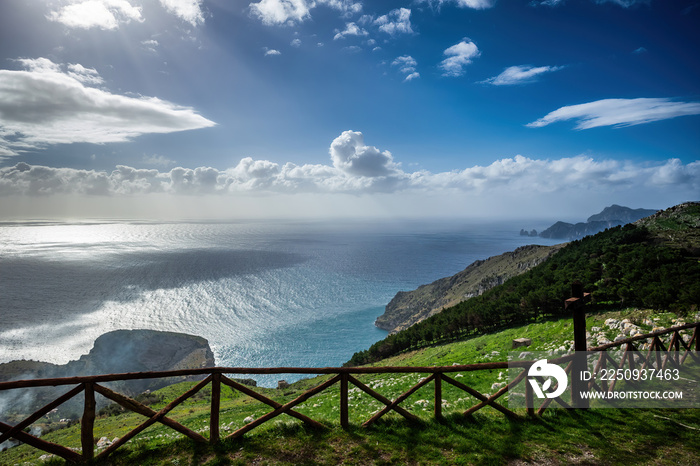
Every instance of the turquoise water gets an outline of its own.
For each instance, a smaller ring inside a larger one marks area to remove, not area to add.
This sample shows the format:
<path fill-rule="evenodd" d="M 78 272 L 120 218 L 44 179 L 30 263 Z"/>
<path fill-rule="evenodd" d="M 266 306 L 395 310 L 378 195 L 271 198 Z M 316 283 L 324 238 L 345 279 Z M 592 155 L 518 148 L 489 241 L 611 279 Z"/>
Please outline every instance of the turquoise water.
<path fill-rule="evenodd" d="M 531 243 L 554 244 L 551 240 L 518 236 L 521 225 L 507 224 L 432 223 L 414 222 L 249 222 L 225 223 L 144 223 L 124 222 L 3 224 L 0 229 L 0 362 L 23 358 L 63 363 L 88 352 L 97 336 L 111 330 L 142 328 L 190 333 L 208 338 L 219 365 L 243 367 L 304 366 L 317 367 L 340 365 L 387 334 L 372 325 L 394 294 L 457 272 L 473 262 Z M 260 383 L 271 386 L 279 377 L 257 377 Z"/>

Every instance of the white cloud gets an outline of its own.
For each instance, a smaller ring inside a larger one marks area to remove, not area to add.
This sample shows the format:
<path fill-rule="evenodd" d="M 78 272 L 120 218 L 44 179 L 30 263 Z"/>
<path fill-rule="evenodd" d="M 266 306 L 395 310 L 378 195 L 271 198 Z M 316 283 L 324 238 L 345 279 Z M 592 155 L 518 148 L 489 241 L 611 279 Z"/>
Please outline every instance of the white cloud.
<path fill-rule="evenodd" d="M 361 2 L 355 2 L 351 0 L 317 0 L 319 4 L 322 4 L 335 9 L 341 12 L 346 16 L 352 16 L 350 15 L 361 13 L 363 6 Z"/>
<path fill-rule="evenodd" d="M 70 64 L 67 66 L 68 70 L 68 76 L 69 76 L 84 84 L 95 85 L 103 84 L 104 81 L 96 70 L 91 68 L 90 69 L 86 68 L 79 64 Z"/>
<path fill-rule="evenodd" d="M 312 1 L 300 0 L 263 0 L 249 5 L 252 13 L 260 19 L 264 24 L 271 25 L 280 25 L 290 23 L 301 22 L 310 17 L 310 9 L 315 5 Z"/>
<path fill-rule="evenodd" d="M 536 67 L 525 65 L 513 66 L 507 68 L 499 75 L 483 81 L 481 82 L 496 85 L 511 85 L 529 83 L 534 82 L 539 75 L 549 72 L 553 72 L 562 69 L 562 67 L 546 66 L 540 67 Z"/>
<path fill-rule="evenodd" d="M 155 53 L 157 50 L 158 45 L 159 47 L 159 42 L 154 39 L 150 39 L 152 40 L 145 40 L 141 42 L 141 45 L 147 50 Z"/>
<path fill-rule="evenodd" d="M 392 62 L 392 66 L 396 66 L 399 67 L 399 71 L 405 75 L 404 81 L 410 81 L 420 77 L 420 74 L 416 71 L 417 61 L 412 57 L 407 55 L 405 56 L 399 56 Z"/>
<path fill-rule="evenodd" d="M 442 61 L 439 66 L 443 71 L 443 76 L 456 77 L 462 76 L 464 73 L 464 67 L 472 62 L 473 59 L 480 56 L 480 52 L 476 44 L 465 38 L 460 42 L 448 48 L 443 52 L 448 57 Z"/>
<path fill-rule="evenodd" d="M 455 0 L 459 7 L 465 7 L 475 9 L 487 9 L 493 7 L 496 1 L 497 0 Z"/>
<path fill-rule="evenodd" d="M 0 167 L 0 211 L 18 212 L 15 205 L 27 206 L 46 215 L 56 214 L 45 206 L 68 204 L 81 208 L 89 205 L 95 216 L 107 211 L 131 215 L 135 212 L 150 212 L 148 218 L 170 212 L 174 215 L 201 215 L 219 205 L 219 215 L 227 215 L 242 205 L 249 205 L 248 213 L 279 215 L 309 214 L 321 200 L 329 206 L 328 214 L 369 215 L 381 213 L 381 206 L 385 207 L 384 213 L 411 216 L 454 215 L 456 209 L 465 214 L 479 212 L 484 215 L 507 215 L 530 214 L 544 205 L 551 216 L 554 205 L 565 211 L 582 202 L 606 203 L 613 199 L 619 203 L 631 203 L 648 207 L 667 205 L 696 197 L 700 189 L 700 160 L 685 164 L 676 158 L 654 163 L 598 159 L 588 156 L 567 157 L 553 160 L 528 158 L 520 155 L 495 161 L 485 166 L 478 165 L 448 172 L 434 173 L 423 170 L 405 173 L 394 160 L 391 153 L 366 145 L 361 132 L 346 131 L 331 142 L 329 164 L 283 164 L 246 157 L 233 167 L 221 170 L 213 167 L 175 168 L 165 171 L 117 165 L 112 172 L 32 165 L 22 162 L 10 167 Z M 161 156 L 154 156 L 155 161 L 172 162 Z M 34 197 L 18 203 L 17 196 Z M 82 209 L 77 214 L 86 215 Z"/>
<path fill-rule="evenodd" d="M 362 11 L 362 3 L 349 0 L 261 0 L 256 3 L 250 3 L 249 7 L 253 15 L 257 17 L 266 25 L 289 25 L 302 22 L 311 17 L 311 10 L 319 5 L 323 5 L 341 12 L 343 17 L 349 17 Z"/>
<path fill-rule="evenodd" d="M 410 21 L 411 9 L 399 8 L 392 11 L 386 15 L 382 15 L 374 21 L 374 24 L 379 26 L 379 30 L 393 36 L 400 33 L 405 33 L 412 34 L 413 32 Z"/>
<path fill-rule="evenodd" d="M 302 42 L 301 41 L 299 38 L 294 38 L 290 43 L 291 46 L 296 48 L 300 47 Z"/>
<path fill-rule="evenodd" d="M 603 126 L 612 126 L 621 127 L 641 124 L 683 116 L 700 114 L 700 102 L 677 102 L 667 98 L 637 98 L 635 99 L 606 99 L 583 104 L 562 107 L 527 125 L 529 127 L 542 127 L 556 122 L 574 119 L 578 121 L 575 129 L 588 129 Z"/>
<path fill-rule="evenodd" d="M 368 32 L 358 26 L 355 22 L 346 23 L 346 27 L 344 31 L 340 31 L 336 30 L 337 32 L 334 37 L 334 40 L 343 39 L 348 36 L 367 36 Z"/>
<path fill-rule="evenodd" d="M 49 20 L 59 22 L 70 28 L 90 29 L 95 27 L 107 30 L 113 30 L 118 28 L 122 24 L 129 23 L 131 20 L 141 22 L 144 20 L 141 13 L 141 7 L 132 5 L 128 0 L 73 0 L 67 5 L 62 6 L 57 10 L 52 10 L 47 17 Z"/>
<path fill-rule="evenodd" d="M 31 165 L 21 162 L 12 167 L 0 167 L 0 196 L 32 195 L 47 196 L 62 194 L 111 196 L 131 196 L 153 194 L 234 196 L 241 193 L 258 194 L 345 194 L 392 193 L 402 196 L 435 196 L 444 200 L 455 196 L 479 196 L 480 202 L 493 205 L 495 199 L 536 199 L 552 201 L 566 199 L 570 202 L 581 197 L 581 193 L 605 199 L 627 199 L 639 201 L 640 192 L 650 200 L 663 196 L 669 197 L 692 196 L 700 190 L 700 160 L 685 164 L 676 158 L 654 163 L 595 159 L 586 155 L 549 160 L 518 156 L 497 160 L 486 166 L 474 166 L 449 172 L 433 173 L 426 171 L 404 172 L 397 167 L 389 153 L 364 144 L 361 133 L 346 131 L 331 144 L 331 165 L 316 164 L 296 165 L 290 162 L 282 165 L 269 161 L 244 158 L 234 167 L 223 170 L 210 167 L 185 168 L 178 167 L 162 172 L 156 169 L 140 169 L 119 165 L 111 172 Z"/>
<path fill-rule="evenodd" d="M 270 56 L 281 55 L 281 52 L 275 49 L 269 49 L 265 48 L 265 56 Z"/>
<path fill-rule="evenodd" d="M 204 23 L 204 17 L 201 8 L 202 0 L 160 0 L 161 5 L 170 13 L 171 13 L 194 26 Z"/>
<path fill-rule="evenodd" d="M 396 171 L 397 167 L 393 160 L 391 153 L 387 151 L 381 152 L 375 146 L 366 146 L 364 143 L 363 133 L 352 131 L 345 131 L 333 141 L 330 148 L 330 154 L 334 167 L 348 174 L 357 176 L 372 177 L 386 176 L 392 174 Z"/>
<path fill-rule="evenodd" d="M 497 0 L 416 0 L 420 3 L 428 3 L 433 7 L 436 3 L 438 7 L 439 7 L 446 3 L 453 3 L 460 7 L 464 8 L 481 9 L 486 9 L 490 8 L 494 6 Z"/>
<path fill-rule="evenodd" d="M 85 85 L 103 83 L 97 71 L 73 63 L 65 67 L 44 58 L 18 60 L 27 70 L 0 70 L 0 154 L 15 155 L 24 150 L 43 147 L 50 144 L 85 142 L 96 143 L 123 142 L 142 134 L 155 133 L 165 133 L 208 127 L 216 124 L 196 113 L 192 108 L 184 107 L 153 97 L 128 97 Z"/>
<path fill-rule="evenodd" d="M 133 0 L 63 0 L 61 6 L 51 10 L 47 16 L 49 20 L 59 22 L 70 28 L 88 29 L 97 28 L 108 30 L 116 30 L 122 25 L 132 21 L 141 22 L 145 20 L 142 14 L 142 7 L 134 4 Z M 202 0 L 159 0 L 166 11 L 195 26 L 204 22 L 204 18 L 201 8 Z"/>

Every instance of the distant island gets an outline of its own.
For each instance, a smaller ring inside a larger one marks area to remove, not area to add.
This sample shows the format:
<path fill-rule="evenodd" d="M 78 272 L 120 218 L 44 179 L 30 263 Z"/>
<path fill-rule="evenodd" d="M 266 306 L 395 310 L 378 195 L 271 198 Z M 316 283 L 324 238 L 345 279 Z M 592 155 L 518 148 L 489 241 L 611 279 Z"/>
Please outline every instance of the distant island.
<path fill-rule="evenodd" d="M 520 230 L 520 235 L 525 236 L 538 236 L 544 238 L 570 240 L 575 240 L 604 231 L 606 229 L 634 222 L 654 214 L 658 211 L 657 210 L 638 208 L 640 209 L 634 209 L 614 204 L 603 209 L 600 213 L 590 216 L 586 222 L 580 222 L 575 224 L 559 221 L 538 234 L 534 229 L 528 233 L 525 229 Z"/>

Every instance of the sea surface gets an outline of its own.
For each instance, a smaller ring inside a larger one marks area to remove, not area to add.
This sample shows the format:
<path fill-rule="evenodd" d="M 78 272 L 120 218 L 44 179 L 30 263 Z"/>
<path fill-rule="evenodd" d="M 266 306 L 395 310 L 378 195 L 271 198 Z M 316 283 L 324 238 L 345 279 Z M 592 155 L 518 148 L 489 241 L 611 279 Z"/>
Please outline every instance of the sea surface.
<path fill-rule="evenodd" d="M 522 224 L 492 223 L 399 221 L 335 222 L 254 221 L 223 223 L 164 223 L 118 222 L 62 223 L 40 222 L 0 224 L 0 363 L 18 359 L 32 359 L 62 364 L 88 353 L 98 335 L 117 329 L 148 329 L 181 332 L 203 336 L 209 340 L 219 366 L 254 367 L 295 366 L 311 367 L 342 366 L 354 353 L 387 336 L 373 324 L 395 294 L 458 272 L 473 262 L 529 244 L 555 244 L 554 240 L 518 236 Z M 255 376 L 261 385 L 272 386 L 280 376 Z"/>

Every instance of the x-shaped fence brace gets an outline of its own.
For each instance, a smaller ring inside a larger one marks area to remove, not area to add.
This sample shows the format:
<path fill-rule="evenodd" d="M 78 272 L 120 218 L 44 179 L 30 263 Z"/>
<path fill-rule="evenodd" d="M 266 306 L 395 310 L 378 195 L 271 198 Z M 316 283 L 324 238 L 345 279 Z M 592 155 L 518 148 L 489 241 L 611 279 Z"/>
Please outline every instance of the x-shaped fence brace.
<path fill-rule="evenodd" d="M 326 428 L 323 424 L 292 409 L 310 398 L 337 383 L 341 382 L 341 425 L 348 426 L 347 388 L 349 383 L 386 405 L 361 425 L 368 427 L 392 410 L 412 422 L 420 422 L 420 418 L 399 405 L 419 389 L 433 381 L 435 385 L 435 415 L 441 417 L 442 397 L 441 382 L 444 381 L 463 390 L 478 399 L 479 403 L 463 413 L 469 415 L 486 406 L 490 406 L 512 418 L 519 418 L 515 413 L 494 401 L 501 396 L 511 387 L 521 382 L 525 375 L 525 370 L 518 378 L 489 397 L 462 383 L 440 372 L 435 372 L 426 377 L 392 401 L 368 386 L 350 374 L 345 372 L 336 375 L 285 404 L 280 403 L 265 396 L 238 382 L 218 373 L 210 375 L 157 412 L 146 405 L 97 383 L 85 381 L 14 426 L 0 422 L 0 442 L 12 437 L 72 462 L 79 462 L 106 457 L 150 426 L 159 422 L 199 443 L 217 442 L 219 438 L 219 420 L 220 384 L 224 384 L 274 408 L 270 412 L 252 421 L 230 434 L 227 438 L 237 438 L 266 422 L 282 414 L 287 414 L 314 428 Z M 74 450 L 41 439 L 22 431 L 58 406 L 81 393 L 85 392 L 85 410 L 82 420 L 82 455 Z M 113 443 L 94 457 L 94 446 L 93 427 L 95 416 L 95 392 L 129 410 L 147 417 L 145 421 Z M 212 383 L 212 409 L 210 435 L 209 439 L 166 416 L 169 412 L 205 387 Z"/>
<path fill-rule="evenodd" d="M 0 443 L 13 438 L 73 462 L 82 462 L 106 457 L 150 426 L 158 422 L 200 443 L 216 443 L 220 437 L 219 424 L 221 383 L 273 408 L 270 412 L 252 421 L 230 434 L 227 438 L 237 438 L 266 422 L 282 414 L 293 416 L 312 428 L 326 428 L 324 424 L 296 411 L 295 407 L 335 384 L 340 382 L 340 422 L 343 427 L 349 426 L 348 385 L 353 385 L 382 403 L 384 407 L 361 425 L 368 427 L 392 410 L 412 422 L 419 422 L 420 418 L 399 405 L 422 387 L 432 382 L 434 386 L 434 416 L 439 419 L 442 415 L 442 381 L 460 389 L 477 399 L 477 403 L 463 413 L 468 416 L 488 405 L 512 419 L 522 417 L 495 401 L 526 379 L 531 362 L 523 361 L 516 365 L 525 368 L 512 381 L 491 395 L 485 395 L 445 374 L 449 373 L 504 368 L 508 363 L 486 363 L 458 366 L 419 368 L 415 367 L 294 369 L 290 370 L 302 373 L 333 374 L 331 378 L 283 405 L 224 375 L 224 373 L 243 373 L 241 368 L 215 368 L 159 373 L 110 375 L 69 379 L 49 379 L 43 384 L 38 380 L 0 383 L 0 389 L 34 386 L 61 385 L 69 384 L 73 380 L 80 380 L 78 385 L 14 426 L 0 422 Z M 616 369 L 624 368 L 626 363 L 632 369 L 641 363 L 642 369 L 656 362 L 656 368 L 679 367 L 689 356 L 698 362 L 700 358 L 692 351 L 693 343 L 698 349 L 698 330 L 700 323 L 695 323 L 590 349 L 601 353 L 594 370 L 595 374 L 609 364 Z M 193 387 L 158 411 L 98 383 L 108 381 L 196 374 L 208 375 Z M 85 394 L 84 412 L 81 421 L 81 435 L 82 453 L 44 440 L 24 432 L 24 429 L 81 392 Z M 127 409 L 148 418 L 137 427 L 114 442 L 94 457 L 95 391 Z M 166 416 L 169 412 L 211 383 L 210 435 L 209 439 Z M 390 400 L 354 377 L 351 373 L 422 373 L 430 374 L 394 400 Z M 637 351 L 634 342 L 651 338 L 652 342 L 643 360 L 635 360 L 632 351 Z M 546 398 L 536 413 L 540 416 L 553 401 L 567 408 L 572 407 L 560 398 Z M 659 336 L 672 331 L 673 335 L 668 347 L 670 351 L 663 359 L 658 351 L 668 351 Z M 625 350 L 618 364 L 606 350 L 610 348 L 623 346 Z M 594 379 L 586 386 L 602 391 L 613 391 L 615 383 L 598 386 Z M 686 344 L 678 331 L 695 327 L 692 339 Z M 560 363 L 570 361 L 565 371 L 568 375 L 573 368 L 572 354 L 552 361 Z M 526 397 L 531 401 L 533 396 L 531 386 L 526 382 Z M 284 373 L 286 368 L 256 370 Z M 534 408 L 528 408 L 528 415 L 535 415 Z M 681 345 L 686 351 L 681 355 Z"/>

